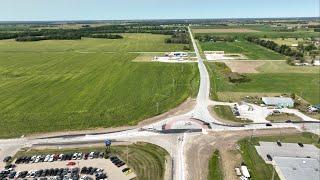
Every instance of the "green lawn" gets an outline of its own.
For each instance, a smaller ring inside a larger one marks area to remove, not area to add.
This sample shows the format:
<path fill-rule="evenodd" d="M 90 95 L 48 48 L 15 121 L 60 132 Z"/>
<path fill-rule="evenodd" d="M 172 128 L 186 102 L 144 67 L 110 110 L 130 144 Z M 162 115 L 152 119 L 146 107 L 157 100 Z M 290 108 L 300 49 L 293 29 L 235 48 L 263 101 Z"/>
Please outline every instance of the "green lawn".
<path fill-rule="evenodd" d="M 293 66 L 289 65 L 284 61 L 265 61 L 265 63 L 261 66 L 259 66 L 256 70 L 262 73 L 314 73 L 315 77 L 320 71 L 320 67 L 312 66 Z"/>
<path fill-rule="evenodd" d="M 217 149 L 213 154 L 209 162 L 209 171 L 208 180 L 223 180 L 223 175 L 222 170 L 220 157 L 219 152 Z"/>
<path fill-rule="evenodd" d="M 246 74 L 251 81 L 246 83 L 235 84 L 229 83 L 222 73 L 227 67 L 222 63 L 207 63 L 207 67 L 209 68 L 209 72 L 211 77 L 211 92 L 213 97 L 217 99 L 216 92 L 247 92 L 276 93 L 295 93 L 311 103 L 316 104 L 320 102 L 320 84 L 320 76 L 316 74 L 308 73 L 266 73 Z"/>
<path fill-rule="evenodd" d="M 47 52 L 70 51 L 74 51 L 82 53 L 95 52 L 145 52 L 154 52 L 179 51 L 183 50 L 183 44 L 168 44 L 164 43 L 165 39 L 171 36 L 165 36 L 167 35 L 143 34 L 131 34 L 123 34 L 124 38 L 122 39 L 104 39 L 84 38 L 81 40 L 49 40 L 33 42 L 17 42 L 13 40 L 0 40 L 0 53 L 5 51 L 10 52 Z"/>
<path fill-rule="evenodd" d="M 239 53 L 243 54 L 249 58 L 247 59 L 258 60 L 281 60 L 285 59 L 285 56 L 283 56 L 275 52 L 258 45 L 248 42 L 244 40 L 242 40 L 238 42 L 204 42 L 200 43 L 203 51 L 225 51 L 225 53 Z"/>
<path fill-rule="evenodd" d="M 257 152 L 254 146 L 260 144 L 257 142 L 262 141 L 277 142 L 275 141 L 279 140 L 282 142 L 289 143 L 295 143 L 300 142 L 306 144 L 313 144 L 317 146 L 318 147 L 320 147 L 319 141 L 319 136 L 309 133 L 301 133 L 303 134 L 298 134 L 278 136 L 253 137 L 252 139 L 248 138 L 243 139 L 238 142 L 241 148 L 241 151 L 242 157 L 247 166 L 250 171 L 251 176 L 252 178 L 250 179 L 265 179 L 267 180 L 272 179 L 273 170 L 273 166 L 269 164 L 266 164 L 265 162 Z M 275 175 L 274 179 L 276 180 L 280 180 L 280 179 L 275 171 Z"/>
<path fill-rule="evenodd" d="M 196 95 L 198 86 L 198 70 L 196 64 L 135 63 L 131 61 L 140 54 L 122 52 L 114 53 L 95 52 L 91 53 L 80 53 L 76 51 L 60 51 L 62 47 L 67 45 L 56 46 L 62 41 L 57 41 L 43 49 L 55 49 L 59 51 L 39 52 L 33 45 L 43 42 L 31 42 L 23 43 L 15 48 L 10 45 L 8 46 L 16 52 L 3 51 L 7 46 L 0 46 L 0 138 L 9 137 L 32 133 L 87 129 L 99 127 L 110 127 L 137 124 L 139 121 L 166 111 L 178 105 L 188 97 Z M 170 50 L 173 46 L 158 42 L 159 46 Z M 139 48 L 139 44 L 134 47 L 129 47 L 125 50 Z M 145 51 L 147 47 L 140 47 L 140 51 Z M 159 103 L 159 111 L 157 111 L 156 103 Z M 101 46 L 106 46 L 103 42 Z"/>

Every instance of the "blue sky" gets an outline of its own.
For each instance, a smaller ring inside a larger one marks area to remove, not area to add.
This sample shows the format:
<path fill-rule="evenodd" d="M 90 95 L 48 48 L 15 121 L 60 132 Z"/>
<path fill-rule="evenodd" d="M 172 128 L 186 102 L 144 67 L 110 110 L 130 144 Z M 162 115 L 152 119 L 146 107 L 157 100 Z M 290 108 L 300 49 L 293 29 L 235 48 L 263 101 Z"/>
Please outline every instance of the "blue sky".
<path fill-rule="evenodd" d="M 21 21 L 44 20 L 98 20 L 133 19 L 165 19 L 206 18 L 250 18 L 273 17 L 311 17 L 319 16 L 319 0 L 0 0 L 0 21 Z"/>

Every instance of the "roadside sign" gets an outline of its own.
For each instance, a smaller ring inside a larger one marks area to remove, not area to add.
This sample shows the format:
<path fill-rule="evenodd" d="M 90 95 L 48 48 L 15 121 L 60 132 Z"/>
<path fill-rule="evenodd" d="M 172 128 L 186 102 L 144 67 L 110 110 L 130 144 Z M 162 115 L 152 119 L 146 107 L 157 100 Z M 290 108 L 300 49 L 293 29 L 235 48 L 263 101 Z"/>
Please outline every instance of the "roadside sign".
<path fill-rule="evenodd" d="M 106 141 L 105 139 L 105 144 L 106 146 L 110 146 L 111 144 L 111 140 L 107 139 Z"/>

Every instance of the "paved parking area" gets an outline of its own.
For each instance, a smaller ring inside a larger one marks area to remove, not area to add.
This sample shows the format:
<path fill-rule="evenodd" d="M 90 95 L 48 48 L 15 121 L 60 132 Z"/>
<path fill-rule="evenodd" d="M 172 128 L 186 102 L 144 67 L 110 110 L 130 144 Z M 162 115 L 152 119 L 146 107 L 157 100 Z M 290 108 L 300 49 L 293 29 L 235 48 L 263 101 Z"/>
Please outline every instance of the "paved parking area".
<path fill-rule="evenodd" d="M 113 164 L 112 163 L 109 159 L 89 159 L 87 160 L 70 160 L 76 163 L 76 165 L 72 166 L 67 166 L 68 161 L 64 161 L 44 162 L 36 163 L 22 164 L 18 164 L 16 168 L 16 171 L 23 171 L 38 170 L 42 169 L 59 168 L 64 168 L 68 167 L 70 168 L 75 167 L 79 167 L 80 169 L 83 167 L 94 167 L 104 169 L 105 174 L 106 172 L 109 180 L 128 180 L 133 178 L 137 176 L 133 173 L 129 174 L 128 176 L 123 173 L 122 170 L 128 166 L 125 165 L 119 168 Z"/>
<path fill-rule="evenodd" d="M 265 161 L 266 163 L 273 164 L 278 174 L 281 179 L 290 180 L 299 180 L 303 179 L 314 180 L 320 180 L 320 149 L 314 146 L 315 145 L 305 144 L 301 147 L 296 143 L 281 143 L 281 147 L 275 142 L 259 142 L 260 146 L 254 146 L 259 154 Z M 268 160 L 267 155 L 269 155 L 272 157 L 272 161 Z"/>
<path fill-rule="evenodd" d="M 259 142 L 260 146 L 256 146 L 257 151 L 263 159 L 267 161 L 267 154 L 271 155 L 271 157 L 277 157 L 275 156 L 282 157 L 297 157 L 304 158 L 308 157 L 320 160 L 320 149 L 319 149 L 313 145 L 308 144 L 304 144 L 304 147 L 300 147 L 297 143 L 282 143 L 282 146 L 278 146 L 276 142 Z"/>

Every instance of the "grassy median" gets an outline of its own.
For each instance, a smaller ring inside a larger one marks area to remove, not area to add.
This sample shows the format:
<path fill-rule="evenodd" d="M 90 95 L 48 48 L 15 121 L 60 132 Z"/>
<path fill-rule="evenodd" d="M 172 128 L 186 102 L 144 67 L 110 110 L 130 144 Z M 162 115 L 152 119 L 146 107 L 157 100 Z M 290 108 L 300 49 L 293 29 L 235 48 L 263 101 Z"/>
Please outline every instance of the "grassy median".
<path fill-rule="evenodd" d="M 209 171 L 208 180 L 223 180 L 223 175 L 222 171 L 220 155 L 219 156 L 219 151 L 217 150 L 215 150 L 209 162 Z"/>

